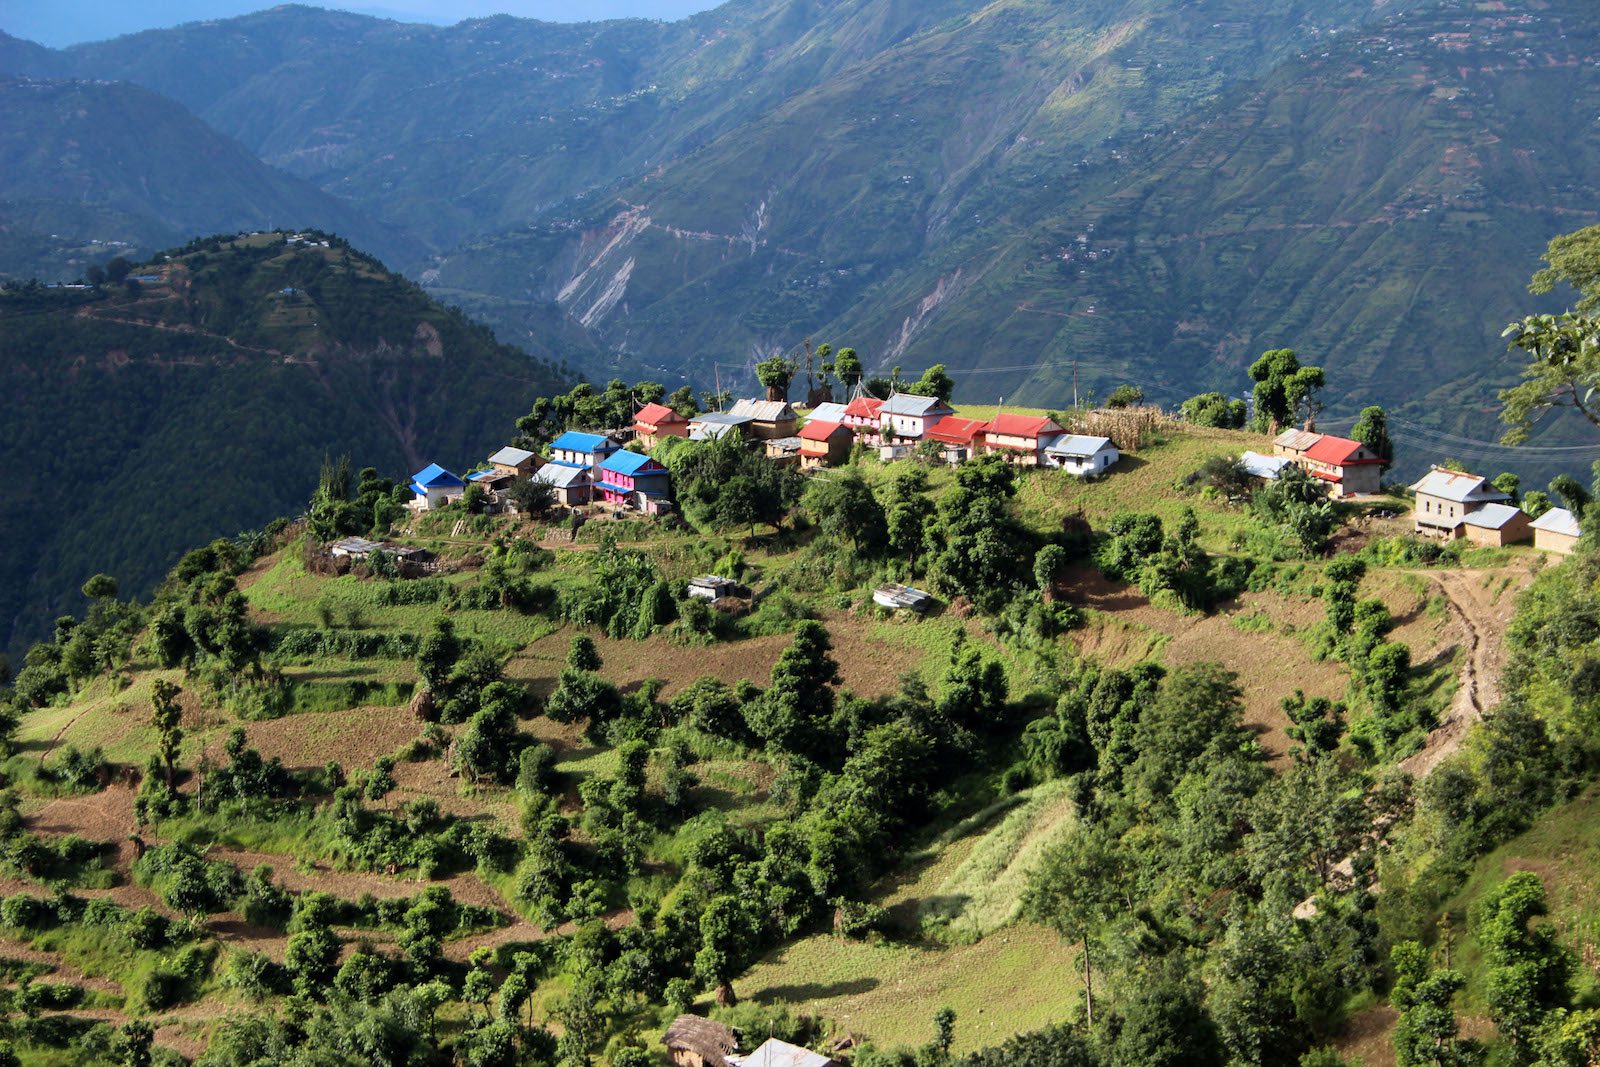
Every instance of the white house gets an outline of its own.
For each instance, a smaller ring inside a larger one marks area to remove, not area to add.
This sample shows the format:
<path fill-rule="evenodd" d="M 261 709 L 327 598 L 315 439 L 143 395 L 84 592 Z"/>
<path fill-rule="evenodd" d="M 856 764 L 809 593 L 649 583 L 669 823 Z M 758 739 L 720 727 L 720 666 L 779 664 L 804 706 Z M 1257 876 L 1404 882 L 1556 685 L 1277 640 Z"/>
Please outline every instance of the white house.
<path fill-rule="evenodd" d="M 1099 475 L 1120 460 L 1120 452 L 1108 438 L 1073 434 L 1064 434 L 1045 440 L 1042 451 L 1043 463 L 1047 466 L 1062 469 L 1075 475 L 1086 476 Z"/>
<path fill-rule="evenodd" d="M 931 425 L 954 413 L 953 409 L 938 398 L 904 393 L 894 393 L 879 409 L 880 430 L 885 439 L 892 438 L 914 441 L 921 440 Z"/>
<path fill-rule="evenodd" d="M 410 488 L 414 495 L 408 506 L 417 511 L 429 511 L 444 507 L 451 502 L 460 499 L 465 491 L 465 484 L 462 479 L 436 464 L 431 464 L 413 476 Z"/>

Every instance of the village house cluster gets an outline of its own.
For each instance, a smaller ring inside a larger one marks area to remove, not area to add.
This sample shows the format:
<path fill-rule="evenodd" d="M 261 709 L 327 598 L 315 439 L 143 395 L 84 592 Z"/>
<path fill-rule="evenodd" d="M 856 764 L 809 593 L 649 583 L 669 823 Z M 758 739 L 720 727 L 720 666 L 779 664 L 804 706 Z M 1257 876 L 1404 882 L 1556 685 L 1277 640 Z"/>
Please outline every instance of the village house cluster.
<path fill-rule="evenodd" d="M 964 418 L 938 398 L 897 392 L 884 401 L 861 393 L 846 403 L 825 402 L 812 409 L 805 419 L 785 400 L 740 399 L 726 411 L 710 411 L 688 417 L 661 403 L 641 406 L 628 428 L 600 431 L 567 430 L 550 443 L 547 457 L 510 445 L 490 456 L 485 467 L 461 477 L 434 463 L 413 475 L 411 509 L 418 512 L 434 511 L 462 499 L 471 484 L 482 487 L 488 511 L 515 510 L 509 491 L 517 481 L 530 479 L 550 485 L 556 504 L 569 509 L 602 504 L 614 511 L 660 516 L 672 508 L 670 473 L 664 465 L 646 453 L 668 437 L 702 441 L 734 436 L 760 449 L 769 460 L 811 471 L 844 464 L 858 444 L 871 448 L 885 462 L 917 454 L 953 465 L 992 452 L 1020 465 L 1058 469 L 1080 476 L 1099 476 L 1117 462 L 1121 453 L 1108 438 L 1067 433 L 1053 418 L 1001 413 L 988 420 Z"/>

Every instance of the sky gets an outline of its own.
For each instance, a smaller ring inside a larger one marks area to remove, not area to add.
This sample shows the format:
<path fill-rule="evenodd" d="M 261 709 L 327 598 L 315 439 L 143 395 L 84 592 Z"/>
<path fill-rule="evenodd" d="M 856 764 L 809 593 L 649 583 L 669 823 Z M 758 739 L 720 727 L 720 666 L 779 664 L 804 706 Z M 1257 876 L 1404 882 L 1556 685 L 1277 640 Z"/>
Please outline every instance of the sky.
<path fill-rule="evenodd" d="M 171 26 L 190 21 L 237 16 L 273 6 L 270 0 L 41 0 L 0 0 L 0 31 L 53 47 L 104 39 L 148 29 Z M 576 21 L 623 17 L 675 19 L 716 6 L 720 0 L 386 0 L 325 2 L 314 5 L 409 21 L 449 24 L 465 19 L 502 13 L 559 21 Z"/>

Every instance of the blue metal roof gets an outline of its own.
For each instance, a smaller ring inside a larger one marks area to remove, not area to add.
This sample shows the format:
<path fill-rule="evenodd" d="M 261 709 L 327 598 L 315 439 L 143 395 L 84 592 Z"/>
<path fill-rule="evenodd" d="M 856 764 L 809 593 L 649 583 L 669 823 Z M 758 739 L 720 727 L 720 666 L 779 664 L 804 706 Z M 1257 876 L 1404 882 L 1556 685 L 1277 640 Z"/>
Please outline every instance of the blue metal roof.
<path fill-rule="evenodd" d="M 446 487 L 459 487 L 465 484 L 459 477 L 441 467 L 437 464 L 432 464 L 413 476 L 413 481 L 423 486 L 435 488 Z"/>
<path fill-rule="evenodd" d="M 617 447 L 615 443 L 610 441 L 605 435 L 584 433 L 575 431 L 567 431 L 550 444 L 553 449 L 591 453 L 605 449 L 608 445 L 612 448 Z"/>
<path fill-rule="evenodd" d="M 622 450 L 613 454 L 601 464 L 603 470 L 630 476 L 638 474 L 645 468 L 655 462 L 647 455 L 626 450 Z M 665 473 L 657 463 L 657 470 L 649 473 Z"/>

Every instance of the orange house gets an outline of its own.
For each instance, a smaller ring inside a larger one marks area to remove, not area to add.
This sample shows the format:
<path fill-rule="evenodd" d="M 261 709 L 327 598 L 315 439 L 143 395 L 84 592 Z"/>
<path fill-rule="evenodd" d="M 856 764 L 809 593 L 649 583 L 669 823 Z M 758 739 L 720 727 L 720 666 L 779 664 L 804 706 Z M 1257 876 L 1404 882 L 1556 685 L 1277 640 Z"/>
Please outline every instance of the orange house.
<path fill-rule="evenodd" d="M 799 452 L 802 470 L 836 465 L 847 460 L 854 440 L 854 434 L 849 428 L 838 422 L 810 421 L 798 433 L 801 444 Z"/>

